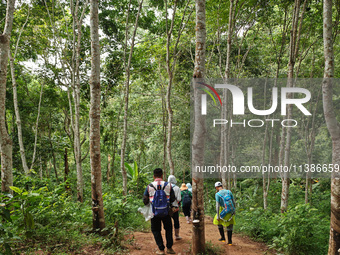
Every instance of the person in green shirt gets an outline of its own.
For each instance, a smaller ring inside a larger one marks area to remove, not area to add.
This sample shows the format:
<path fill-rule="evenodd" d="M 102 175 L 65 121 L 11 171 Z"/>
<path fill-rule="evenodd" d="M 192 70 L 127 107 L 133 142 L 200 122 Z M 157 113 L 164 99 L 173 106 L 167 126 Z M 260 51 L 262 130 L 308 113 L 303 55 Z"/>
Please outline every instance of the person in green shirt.
<path fill-rule="evenodd" d="M 223 189 L 222 183 L 220 182 L 216 182 L 215 185 L 216 192 L 215 196 L 216 204 L 216 214 L 213 221 L 213 224 L 218 226 L 218 227 L 221 237 L 219 241 L 225 242 L 225 238 L 224 227 L 227 227 L 228 243 L 230 245 L 232 245 L 232 236 L 233 226 L 236 222 L 235 221 L 235 214 L 234 212 L 226 214 L 222 219 L 220 215 L 220 214 L 225 207 L 225 203 L 223 199 L 223 197 L 228 196 L 231 198 L 232 205 L 235 209 L 235 203 L 233 195 L 230 190 Z"/>
<path fill-rule="evenodd" d="M 187 186 L 183 183 L 180 189 L 181 190 L 182 206 L 183 212 L 186 218 L 188 224 L 192 221 L 190 217 L 191 208 L 192 200 L 192 193 L 189 191 Z"/>

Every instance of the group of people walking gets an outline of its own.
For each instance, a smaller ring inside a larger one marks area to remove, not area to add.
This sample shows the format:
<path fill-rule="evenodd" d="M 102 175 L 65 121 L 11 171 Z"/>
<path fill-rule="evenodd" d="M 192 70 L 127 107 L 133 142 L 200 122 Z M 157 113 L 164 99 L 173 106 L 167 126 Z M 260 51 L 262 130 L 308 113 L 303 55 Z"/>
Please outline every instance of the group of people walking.
<path fill-rule="evenodd" d="M 172 219 L 175 231 L 175 240 L 181 240 L 180 232 L 179 213 L 181 207 L 188 224 L 192 223 L 191 215 L 192 193 L 192 188 L 190 183 L 183 183 L 181 187 L 177 186 L 177 181 L 175 175 L 170 175 L 167 182 L 163 180 L 163 169 L 157 168 L 153 171 L 154 181 L 147 186 L 144 192 L 143 199 L 143 204 L 152 206 L 153 217 L 151 219 L 151 230 L 159 250 L 155 253 L 161 255 L 165 254 L 165 248 L 161 232 L 161 224 L 163 224 L 165 231 L 167 254 L 177 254 L 172 248 L 173 244 L 173 236 Z M 235 203 L 233 195 L 230 190 L 224 190 L 221 182 L 215 182 L 216 196 L 216 215 L 213 222 L 218 227 L 221 237 L 219 241 L 224 242 L 226 241 L 224 231 L 225 226 L 227 229 L 228 244 L 232 245 L 232 234 L 233 226 L 235 223 Z"/>

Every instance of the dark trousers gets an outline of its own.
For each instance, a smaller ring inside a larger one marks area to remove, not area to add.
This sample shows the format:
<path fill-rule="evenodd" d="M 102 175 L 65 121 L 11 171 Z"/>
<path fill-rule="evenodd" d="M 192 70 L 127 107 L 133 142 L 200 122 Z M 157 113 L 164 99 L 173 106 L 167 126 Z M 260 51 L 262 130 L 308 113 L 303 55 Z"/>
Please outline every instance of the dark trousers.
<path fill-rule="evenodd" d="M 165 249 L 165 247 L 163 243 L 163 239 L 161 233 L 161 224 L 163 221 L 163 226 L 165 230 L 166 238 L 166 247 L 168 248 L 172 248 L 173 243 L 172 228 L 172 222 L 171 217 L 168 215 L 164 217 L 153 217 L 151 220 L 151 230 L 154 236 L 157 245 L 160 251 Z"/>
<path fill-rule="evenodd" d="M 190 217 L 191 208 L 191 204 L 189 207 L 182 207 L 182 208 L 184 215 Z"/>
<path fill-rule="evenodd" d="M 173 213 L 172 217 L 174 221 L 174 227 L 175 229 L 179 229 L 180 228 L 179 221 L 179 211 L 178 211 L 174 213 Z"/>

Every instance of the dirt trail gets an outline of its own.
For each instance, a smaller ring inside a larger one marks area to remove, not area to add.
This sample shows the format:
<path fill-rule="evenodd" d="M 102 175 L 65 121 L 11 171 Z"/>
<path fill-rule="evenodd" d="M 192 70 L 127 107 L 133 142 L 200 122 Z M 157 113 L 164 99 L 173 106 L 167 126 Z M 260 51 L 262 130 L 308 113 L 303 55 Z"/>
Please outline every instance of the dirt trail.
<path fill-rule="evenodd" d="M 233 233 L 233 244 L 234 245 L 230 246 L 225 243 L 222 243 L 218 241 L 220 237 L 217 227 L 212 223 L 212 219 L 208 217 L 205 220 L 206 242 L 210 241 L 214 247 L 219 246 L 222 254 L 231 255 L 252 255 L 275 254 L 268 251 L 268 247 L 264 244 L 255 242 L 249 239 Z M 136 255 L 147 255 L 154 254 L 158 249 L 154 240 L 153 236 L 151 232 L 148 233 L 136 232 L 133 235 L 135 240 L 133 244 L 129 249 L 129 251 L 125 254 Z M 174 241 L 173 249 L 176 251 L 177 255 L 188 255 L 190 250 L 190 246 L 192 234 L 192 224 L 187 224 L 184 217 L 180 217 L 180 235 L 183 239 L 179 241 Z M 163 236 L 163 240 L 165 241 L 165 233 L 163 228 L 162 232 Z"/>

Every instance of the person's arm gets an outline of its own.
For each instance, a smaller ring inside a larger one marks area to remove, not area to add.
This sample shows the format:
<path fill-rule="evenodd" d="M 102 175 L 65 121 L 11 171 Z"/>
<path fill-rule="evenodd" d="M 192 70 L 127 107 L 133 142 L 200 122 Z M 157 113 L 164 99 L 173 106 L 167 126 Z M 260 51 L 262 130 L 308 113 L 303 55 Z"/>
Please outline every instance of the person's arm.
<path fill-rule="evenodd" d="M 150 202 L 148 188 L 148 186 L 147 186 L 143 195 L 143 201 L 144 205 L 148 205 Z"/>

